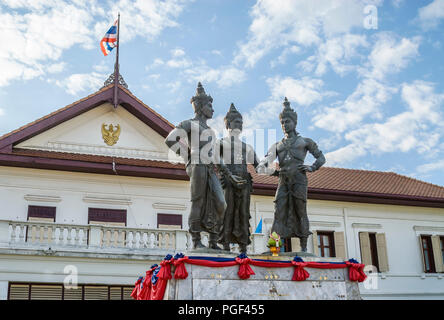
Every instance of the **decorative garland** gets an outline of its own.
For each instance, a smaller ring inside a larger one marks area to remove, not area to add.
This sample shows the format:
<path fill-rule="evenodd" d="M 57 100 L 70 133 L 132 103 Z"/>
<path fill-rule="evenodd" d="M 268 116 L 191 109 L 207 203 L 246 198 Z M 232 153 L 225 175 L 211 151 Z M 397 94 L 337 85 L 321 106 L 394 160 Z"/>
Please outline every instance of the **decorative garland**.
<path fill-rule="evenodd" d="M 213 267 L 226 267 L 239 265 L 238 275 L 240 279 L 246 279 L 255 274 L 250 265 L 261 267 L 275 268 L 294 267 L 294 271 L 292 281 L 305 281 L 310 275 L 304 268 L 332 269 L 349 268 L 348 272 L 350 281 L 364 282 L 367 277 L 363 270 L 365 265 L 359 263 L 353 259 L 342 262 L 304 262 L 302 258 L 297 256 L 291 261 L 261 260 L 263 259 L 250 259 L 245 253 L 233 258 L 206 257 L 196 256 L 185 256 L 181 253 L 174 256 L 168 254 L 160 264 L 160 267 L 156 264 L 150 267 L 145 277 L 139 277 L 135 284 L 135 288 L 130 296 L 137 300 L 159 300 L 163 299 L 164 294 L 168 280 L 172 279 L 171 265 L 175 266 L 174 279 L 185 279 L 189 276 L 184 263 L 202 266 Z"/>

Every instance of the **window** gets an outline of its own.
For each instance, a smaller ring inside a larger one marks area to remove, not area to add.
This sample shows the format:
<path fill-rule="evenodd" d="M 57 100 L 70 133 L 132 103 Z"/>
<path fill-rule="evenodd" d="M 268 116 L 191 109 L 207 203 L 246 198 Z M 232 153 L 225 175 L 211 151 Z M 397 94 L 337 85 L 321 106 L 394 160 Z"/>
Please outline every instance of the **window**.
<path fill-rule="evenodd" d="M 419 235 L 421 249 L 424 272 L 429 273 L 437 273 L 444 272 L 444 252 L 443 245 L 444 236 L 434 235 Z"/>
<path fill-rule="evenodd" d="M 318 256 L 325 257 L 334 257 L 346 259 L 346 252 L 345 237 L 344 232 L 342 232 L 315 230 L 312 237 L 313 243 L 313 253 Z"/>
<path fill-rule="evenodd" d="M 127 214 L 126 210 L 120 209 L 89 208 L 88 209 L 88 224 L 101 225 L 107 227 L 125 227 L 127 222 Z M 116 246 L 123 246 L 126 240 L 126 232 L 120 232 L 117 230 L 112 230 L 107 229 L 102 234 L 102 244 L 109 246 L 111 245 Z"/>
<path fill-rule="evenodd" d="M 127 218 L 127 214 L 126 210 L 116 209 L 91 208 L 88 208 L 88 224 L 96 224 L 114 226 L 126 226 Z"/>
<path fill-rule="evenodd" d="M 317 234 L 318 252 L 321 257 L 335 257 L 334 237 L 334 233 L 333 232 L 323 231 L 318 231 Z"/>
<path fill-rule="evenodd" d="M 432 246 L 431 236 L 426 235 L 422 235 L 421 237 L 421 241 L 423 257 L 424 267 L 424 271 L 427 273 L 434 273 L 436 272 L 435 265 L 433 257 L 433 253 Z"/>
<path fill-rule="evenodd" d="M 182 215 L 180 214 L 164 214 L 161 213 L 157 214 L 157 228 L 162 229 L 182 229 Z"/>
<path fill-rule="evenodd" d="M 28 208 L 28 216 L 27 220 L 30 222 L 51 223 L 55 223 L 56 211 L 56 207 L 41 206 L 29 205 Z M 33 242 L 40 241 L 41 243 L 44 239 L 48 240 L 51 239 L 53 230 L 50 228 L 45 232 L 45 228 L 36 225 L 34 226 L 30 226 L 26 232 L 26 240 L 24 241 Z"/>
<path fill-rule="evenodd" d="M 361 262 L 366 265 L 372 265 L 376 268 L 378 272 L 385 272 L 389 270 L 386 241 L 385 234 L 383 233 L 360 232 L 359 235 L 361 254 Z"/>
<path fill-rule="evenodd" d="M 32 205 L 28 206 L 28 221 L 37 221 L 37 220 L 41 222 L 45 221 L 46 222 L 55 222 L 56 208 L 57 207 L 37 206 Z"/>
<path fill-rule="evenodd" d="M 442 261 L 444 261 L 444 236 L 442 236 L 440 237 L 441 253 Z"/>
<path fill-rule="evenodd" d="M 65 288 L 62 284 L 18 283 L 9 283 L 8 300 L 133 300 L 130 296 L 134 286 L 106 285 L 78 285 L 76 289 Z"/>

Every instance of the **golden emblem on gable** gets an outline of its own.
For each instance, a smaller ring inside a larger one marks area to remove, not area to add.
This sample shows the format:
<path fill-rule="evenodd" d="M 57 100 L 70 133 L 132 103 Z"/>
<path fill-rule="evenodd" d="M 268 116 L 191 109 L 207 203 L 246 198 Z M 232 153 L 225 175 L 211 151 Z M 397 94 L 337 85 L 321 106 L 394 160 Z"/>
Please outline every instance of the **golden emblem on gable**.
<path fill-rule="evenodd" d="M 118 141 L 121 130 L 120 126 L 118 123 L 115 128 L 115 130 L 113 125 L 111 123 L 106 129 L 107 124 L 102 124 L 102 129 L 101 127 L 102 134 L 102 138 L 103 138 L 105 143 L 110 146 L 114 145 Z"/>

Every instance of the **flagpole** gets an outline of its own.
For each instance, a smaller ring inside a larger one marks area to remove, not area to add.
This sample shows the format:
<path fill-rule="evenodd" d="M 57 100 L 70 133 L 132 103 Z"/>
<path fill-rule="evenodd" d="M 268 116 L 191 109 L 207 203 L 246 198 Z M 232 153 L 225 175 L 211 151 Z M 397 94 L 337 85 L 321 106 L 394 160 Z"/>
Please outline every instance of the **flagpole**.
<path fill-rule="evenodd" d="M 118 13 L 118 18 L 117 37 L 117 47 L 116 58 L 114 74 L 114 91 L 113 102 L 114 108 L 117 108 L 118 102 L 118 93 L 119 73 L 119 52 L 120 44 L 119 40 L 120 26 L 120 13 Z"/>

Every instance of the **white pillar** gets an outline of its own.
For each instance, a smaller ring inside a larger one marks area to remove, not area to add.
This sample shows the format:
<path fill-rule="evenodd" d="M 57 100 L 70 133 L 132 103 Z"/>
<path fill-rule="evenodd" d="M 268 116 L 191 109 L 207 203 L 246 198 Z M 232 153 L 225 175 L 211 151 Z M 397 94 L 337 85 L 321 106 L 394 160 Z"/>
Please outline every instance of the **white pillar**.
<path fill-rule="evenodd" d="M 175 245 L 175 249 L 177 253 L 184 253 L 187 249 L 187 231 L 185 230 L 176 230 L 175 233 L 176 233 L 175 236 L 176 241 Z"/>
<path fill-rule="evenodd" d="M 266 240 L 267 240 L 265 235 L 261 233 L 254 233 L 252 234 L 253 252 L 255 254 L 260 254 L 265 252 L 269 250 L 268 249 L 266 246 Z"/>
<path fill-rule="evenodd" d="M 101 226 L 99 226 L 91 225 L 89 235 L 89 247 L 100 247 L 101 245 L 101 231 L 102 233 Z"/>
<path fill-rule="evenodd" d="M 0 221 L 0 245 L 7 245 L 9 242 L 9 221 Z"/>
<path fill-rule="evenodd" d="M 0 300 L 7 300 L 8 294 L 8 281 L 0 281 Z"/>

